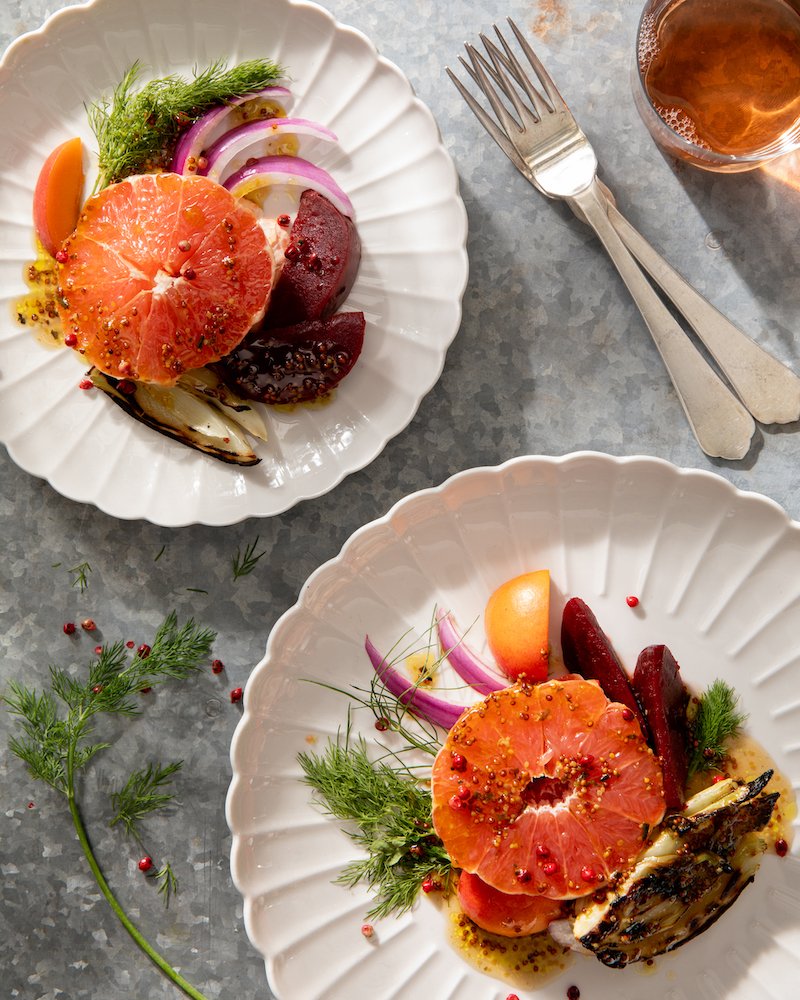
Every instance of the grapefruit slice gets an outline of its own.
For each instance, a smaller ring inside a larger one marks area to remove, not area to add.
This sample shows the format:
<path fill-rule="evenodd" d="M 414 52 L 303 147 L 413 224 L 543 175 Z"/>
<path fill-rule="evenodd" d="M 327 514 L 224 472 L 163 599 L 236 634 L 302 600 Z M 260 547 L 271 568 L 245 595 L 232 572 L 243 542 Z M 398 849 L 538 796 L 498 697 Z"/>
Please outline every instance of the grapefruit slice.
<path fill-rule="evenodd" d="M 596 682 L 571 677 L 535 685 L 520 684 L 495 692 L 465 712 L 451 730 L 432 771 L 433 823 L 454 865 L 473 874 L 504 894 L 527 893 L 554 899 L 576 898 L 595 891 L 615 874 L 629 868 L 643 848 L 649 829 L 660 821 L 665 811 L 661 766 L 644 739 L 634 715 L 626 706 L 608 700 Z"/>
<path fill-rule="evenodd" d="M 134 176 L 101 191 L 85 203 L 74 233 L 64 242 L 58 255 L 59 307 L 65 334 L 75 334 L 75 347 L 97 368 L 111 376 L 172 385 L 183 372 L 220 359 L 236 347 L 248 330 L 263 317 L 272 289 L 273 262 L 265 234 L 254 215 L 221 186 L 207 178 L 166 173 Z"/>

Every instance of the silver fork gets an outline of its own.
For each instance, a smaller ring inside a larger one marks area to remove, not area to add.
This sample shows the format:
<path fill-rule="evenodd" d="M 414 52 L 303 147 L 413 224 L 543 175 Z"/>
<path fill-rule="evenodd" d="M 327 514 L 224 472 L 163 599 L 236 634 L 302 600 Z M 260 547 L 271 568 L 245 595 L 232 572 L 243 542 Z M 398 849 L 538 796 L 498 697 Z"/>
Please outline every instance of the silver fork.
<path fill-rule="evenodd" d="M 609 219 L 608 204 L 597 179 L 597 159 L 592 148 L 546 70 L 510 17 L 510 26 L 537 79 L 541 92 L 532 82 L 496 25 L 495 30 L 502 49 L 481 33 L 488 60 L 472 44 L 465 44 L 469 61 L 458 59 L 488 100 L 495 117 L 489 115 L 451 69 L 446 70 L 474 114 L 513 163 L 532 184 L 548 197 L 566 200 L 596 232 L 637 305 L 659 351 L 699 445 L 708 456 L 739 460 L 747 454 L 755 428 L 753 417 L 708 364 L 653 289 Z"/>

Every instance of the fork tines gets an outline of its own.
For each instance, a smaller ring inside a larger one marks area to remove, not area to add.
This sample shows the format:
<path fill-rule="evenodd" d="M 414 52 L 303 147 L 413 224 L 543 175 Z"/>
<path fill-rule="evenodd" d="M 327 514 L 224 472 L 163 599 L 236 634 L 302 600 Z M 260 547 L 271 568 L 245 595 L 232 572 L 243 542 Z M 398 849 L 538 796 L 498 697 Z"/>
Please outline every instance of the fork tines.
<path fill-rule="evenodd" d="M 469 61 L 459 55 L 459 62 L 488 101 L 494 116 L 490 115 L 450 68 L 446 66 L 446 72 L 467 104 L 489 134 L 522 173 L 528 172 L 524 161 L 513 145 L 513 137 L 549 115 L 566 110 L 566 105 L 554 82 L 513 20 L 507 17 L 508 23 L 542 90 L 537 89 L 496 24 L 492 25 L 502 48 L 481 32 L 479 37 L 488 55 L 488 59 L 472 43 L 464 43 Z"/>

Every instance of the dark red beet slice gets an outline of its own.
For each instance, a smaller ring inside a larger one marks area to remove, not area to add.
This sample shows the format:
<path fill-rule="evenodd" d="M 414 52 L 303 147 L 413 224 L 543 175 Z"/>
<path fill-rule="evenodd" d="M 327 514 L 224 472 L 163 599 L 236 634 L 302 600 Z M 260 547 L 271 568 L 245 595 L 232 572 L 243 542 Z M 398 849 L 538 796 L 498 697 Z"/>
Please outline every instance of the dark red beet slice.
<path fill-rule="evenodd" d="M 643 733 L 647 738 L 648 732 L 646 721 L 633 693 L 627 676 L 607 637 L 599 625 L 594 614 L 581 598 L 572 598 L 566 603 L 562 617 L 561 640 L 563 660 L 569 672 L 578 674 L 587 679 L 597 680 L 607 697 L 626 706 L 633 711 L 640 723 Z"/>
<path fill-rule="evenodd" d="M 273 328 L 295 324 L 306 319 L 322 319 L 333 314 L 345 300 L 355 280 L 360 261 L 361 247 L 359 236 L 352 220 L 338 211 L 325 197 L 313 190 L 306 190 L 302 194 L 290 237 L 281 274 L 273 292 L 265 321 L 266 326 Z"/>
<path fill-rule="evenodd" d="M 350 371 L 361 353 L 365 328 L 365 318 L 362 312 L 343 312 L 323 320 L 310 320 L 279 329 L 261 330 L 250 335 L 230 354 L 214 367 L 223 380 L 246 397 L 266 403 L 292 403 L 316 399 L 330 392 Z"/>
<path fill-rule="evenodd" d="M 666 804 L 669 809 L 681 809 L 685 802 L 685 787 L 688 770 L 688 750 L 689 731 L 686 713 L 689 699 L 689 694 L 681 679 L 678 665 L 669 649 L 663 645 L 654 645 L 643 649 L 638 658 L 632 683 L 635 694 L 647 718 L 654 748 L 662 764 Z"/>

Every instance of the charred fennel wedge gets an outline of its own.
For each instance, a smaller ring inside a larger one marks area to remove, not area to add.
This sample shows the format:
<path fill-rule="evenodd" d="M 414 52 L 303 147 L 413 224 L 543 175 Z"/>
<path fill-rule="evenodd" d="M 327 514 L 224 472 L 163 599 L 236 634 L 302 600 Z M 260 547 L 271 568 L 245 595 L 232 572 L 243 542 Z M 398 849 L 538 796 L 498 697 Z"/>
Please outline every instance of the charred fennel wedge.
<path fill-rule="evenodd" d="M 629 874 L 601 900 L 592 897 L 577 914 L 571 929 L 572 944 L 592 952 L 605 965 L 617 968 L 673 950 L 703 931 L 729 907 L 753 878 L 766 845 L 758 833 L 769 821 L 779 793 L 761 794 L 773 773 L 768 771 L 749 783 L 727 778 L 690 798 L 682 812 L 669 815 L 652 843 Z M 562 943 L 566 943 L 563 926 L 553 934 Z"/>
<path fill-rule="evenodd" d="M 259 413 L 245 400 L 235 394 L 208 369 L 199 369 L 185 374 L 175 386 L 168 387 L 127 380 L 117 380 L 92 367 L 88 375 L 93 384 L 131 416 L 151 428 L 186 445 L 225 462 L 245 466 L 252 466 L 261 461 L 246 438 L 245 433 L 266 441 L 266 429 Z"/>

